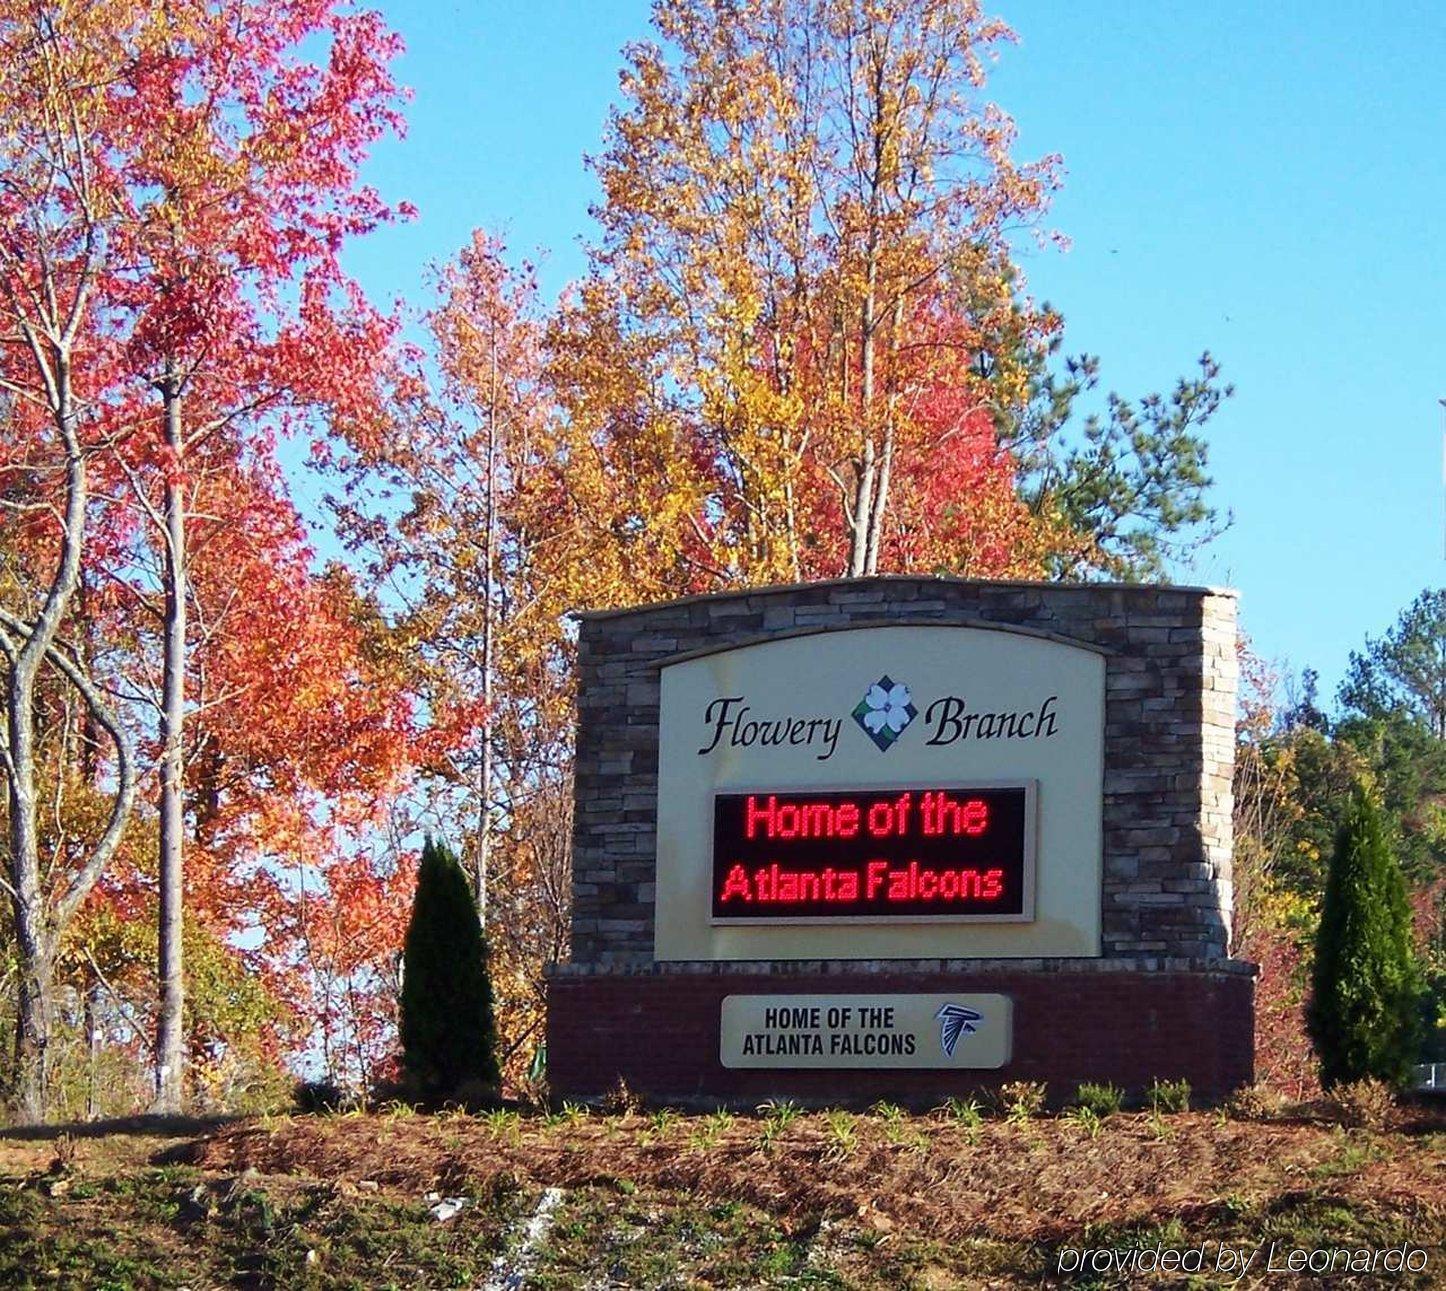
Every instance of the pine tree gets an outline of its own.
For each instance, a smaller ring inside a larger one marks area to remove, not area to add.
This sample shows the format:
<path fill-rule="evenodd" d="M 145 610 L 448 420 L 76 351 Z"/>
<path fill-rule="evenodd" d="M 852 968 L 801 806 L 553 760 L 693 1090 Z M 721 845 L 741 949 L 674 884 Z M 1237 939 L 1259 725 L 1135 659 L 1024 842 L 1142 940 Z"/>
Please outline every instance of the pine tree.
<path fill-rule="evenodd" d="M 1358 786 L 1339 832 L 1329 870 L 1317 940 L 1308 1023 L 1325 1087 L 1372 1076 L 1400 1087 L 1407 1083 L 1418 1048 L 1421 981 L 1412 946 L 1411 919 L 1404 878 L 1389 839 L 1381 808 L 1367 790 Z"/>
<path fill-rule="evenodd" d="M 496 1058 L 492 993 L 486 965 L 485 945 L 477 913 L 464 873 L 448 849 L 428 838 L 422 855 L 413 909 L 405 943 L 400 1025 L 404 1070 L 409 1084 L 422 1101 L 438 1101 L 478 1087 L 495 1092 L 501 1080 Z"/>

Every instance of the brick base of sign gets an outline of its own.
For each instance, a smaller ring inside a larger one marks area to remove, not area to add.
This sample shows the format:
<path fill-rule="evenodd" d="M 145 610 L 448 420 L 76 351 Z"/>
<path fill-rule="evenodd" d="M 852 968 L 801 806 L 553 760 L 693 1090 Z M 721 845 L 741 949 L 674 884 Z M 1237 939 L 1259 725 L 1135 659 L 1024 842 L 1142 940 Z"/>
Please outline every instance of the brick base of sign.
<path fill-rule="evenodd" d="M 652 970 L 612 971 L 564 966 L 548 983 L 548 1081 L 555 1097 L 604 1097 L 621 1077 L 633 1092 L 655 1101 L 689 1105 L 751 1107 L 768 1098 L 790 1098 L 802 1104 L 867 1104 L 882 1098 L 918 1107 L 1014 1081 L 1046 1081 L 1052 1103 L 1065 1102 L 1082 1081 L 1110 1082 L 1138 1095 L 1155 1079 L 1186 1080 L 1198 1102 L 1218 1101 L 1253 1080 L 1254 966 L 1238 961 L 1146 961 L 1126 960 L 994 962 L 966 967 L 746 964 L 693 966 L 659 965 Z M 957 992 L 1006 994 L 1013 1000 L 1013 1043 L 1010 1063 L 998 1070 L 733 1070 L 718 1060 L 722 999 L 731 994 L 856 994 Z"/>

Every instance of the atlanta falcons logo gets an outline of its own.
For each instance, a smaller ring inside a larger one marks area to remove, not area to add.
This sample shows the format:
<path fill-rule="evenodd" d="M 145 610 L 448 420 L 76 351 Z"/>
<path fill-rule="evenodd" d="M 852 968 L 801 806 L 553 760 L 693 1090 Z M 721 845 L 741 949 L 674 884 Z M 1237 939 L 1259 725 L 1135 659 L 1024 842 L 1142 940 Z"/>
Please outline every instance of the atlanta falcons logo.
<path fill-rule="evenodd" d="M 976 1030 L 974 1023 L 982 1021 L 982 1015 L 961 1005 L 953 1003 L 946 1003 L 939 1008 L 935 1015 L 941 1026 L 940 1041 L 946 1056 L 952 1057 L 961 1035 L 967 1032 L 973 1034 Z"/>

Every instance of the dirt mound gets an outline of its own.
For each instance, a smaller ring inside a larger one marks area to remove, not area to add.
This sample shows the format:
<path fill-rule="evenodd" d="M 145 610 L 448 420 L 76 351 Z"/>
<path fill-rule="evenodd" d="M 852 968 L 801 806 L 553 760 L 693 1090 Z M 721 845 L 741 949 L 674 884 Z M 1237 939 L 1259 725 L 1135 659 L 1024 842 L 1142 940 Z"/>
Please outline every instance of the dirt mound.
<path fill-rule="evenodd" d="M 947 1238 L 986 1234 L 1000 1240 L 1054 1242 L 1089 1225 L 1132 1224 L 1269 1201 L 1291 1186 L 1316 1189 L 1326 1182 L 1339 1197 L 1406 1213 L 1446 1211 L 1446 1148 L 1440 1134 L 1374 1136 L 1320 1124 L 1235 1122 L 1207 1114 L 1113 1116 L 1097 1132 L 1061 1119 L 963 1126 L 940 1120 L 833 1115 L 803 1115 L 783 1126 L 752 1118 L 694 1117 L 473 1118 L 464 1116 L 358 1115 L 310 1117 L 224 1127 L 197 1142 L 192 1159 L 209 1172 L 254 1169 L 266 1175 L 300 1174 L 344 1184 L 367 1180 L 416 1195 L 431 1191 L 477 1194 L 513 1184 L 575 1188 L 609 1182 L 666 1189 L 707 1199 L 745 1201 L 781 1216 L 860 1215 L 880 1229 L 899 1227 Z"/>

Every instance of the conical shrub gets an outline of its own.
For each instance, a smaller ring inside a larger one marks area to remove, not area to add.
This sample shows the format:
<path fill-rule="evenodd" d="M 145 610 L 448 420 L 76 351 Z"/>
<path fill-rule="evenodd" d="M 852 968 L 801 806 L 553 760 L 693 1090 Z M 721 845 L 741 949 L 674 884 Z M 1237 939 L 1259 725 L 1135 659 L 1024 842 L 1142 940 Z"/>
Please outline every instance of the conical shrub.
<path fill-rule="evenodd" d="M 1358 787 L 1338 834 L 1328 873 L 1316 946 L 1308 1024 L 1325 1087 L 1372 1077 L 1402 1088 L 1409 1082 L 1420 1044 L 1419 998 L 1423 987 L 1412 944 L 1411 918 L 1404 877 L 1395 857 L 1382 811 L 1370 793 Z"/>
<path fill-rule="evenodd" d="M 405 942 L 400 1017 L 403 1069 L 408 1086 L 423 1102 L 439 1102 L 463 1092 L 473 1095 L 480 1089 L 495 1091 L 501 1081 L 497 1061 L 492 997 L 483 936 L 472 894 L 460 866 L 447 848 L 428 839 L 422 853 L 413 908 Z"/>

